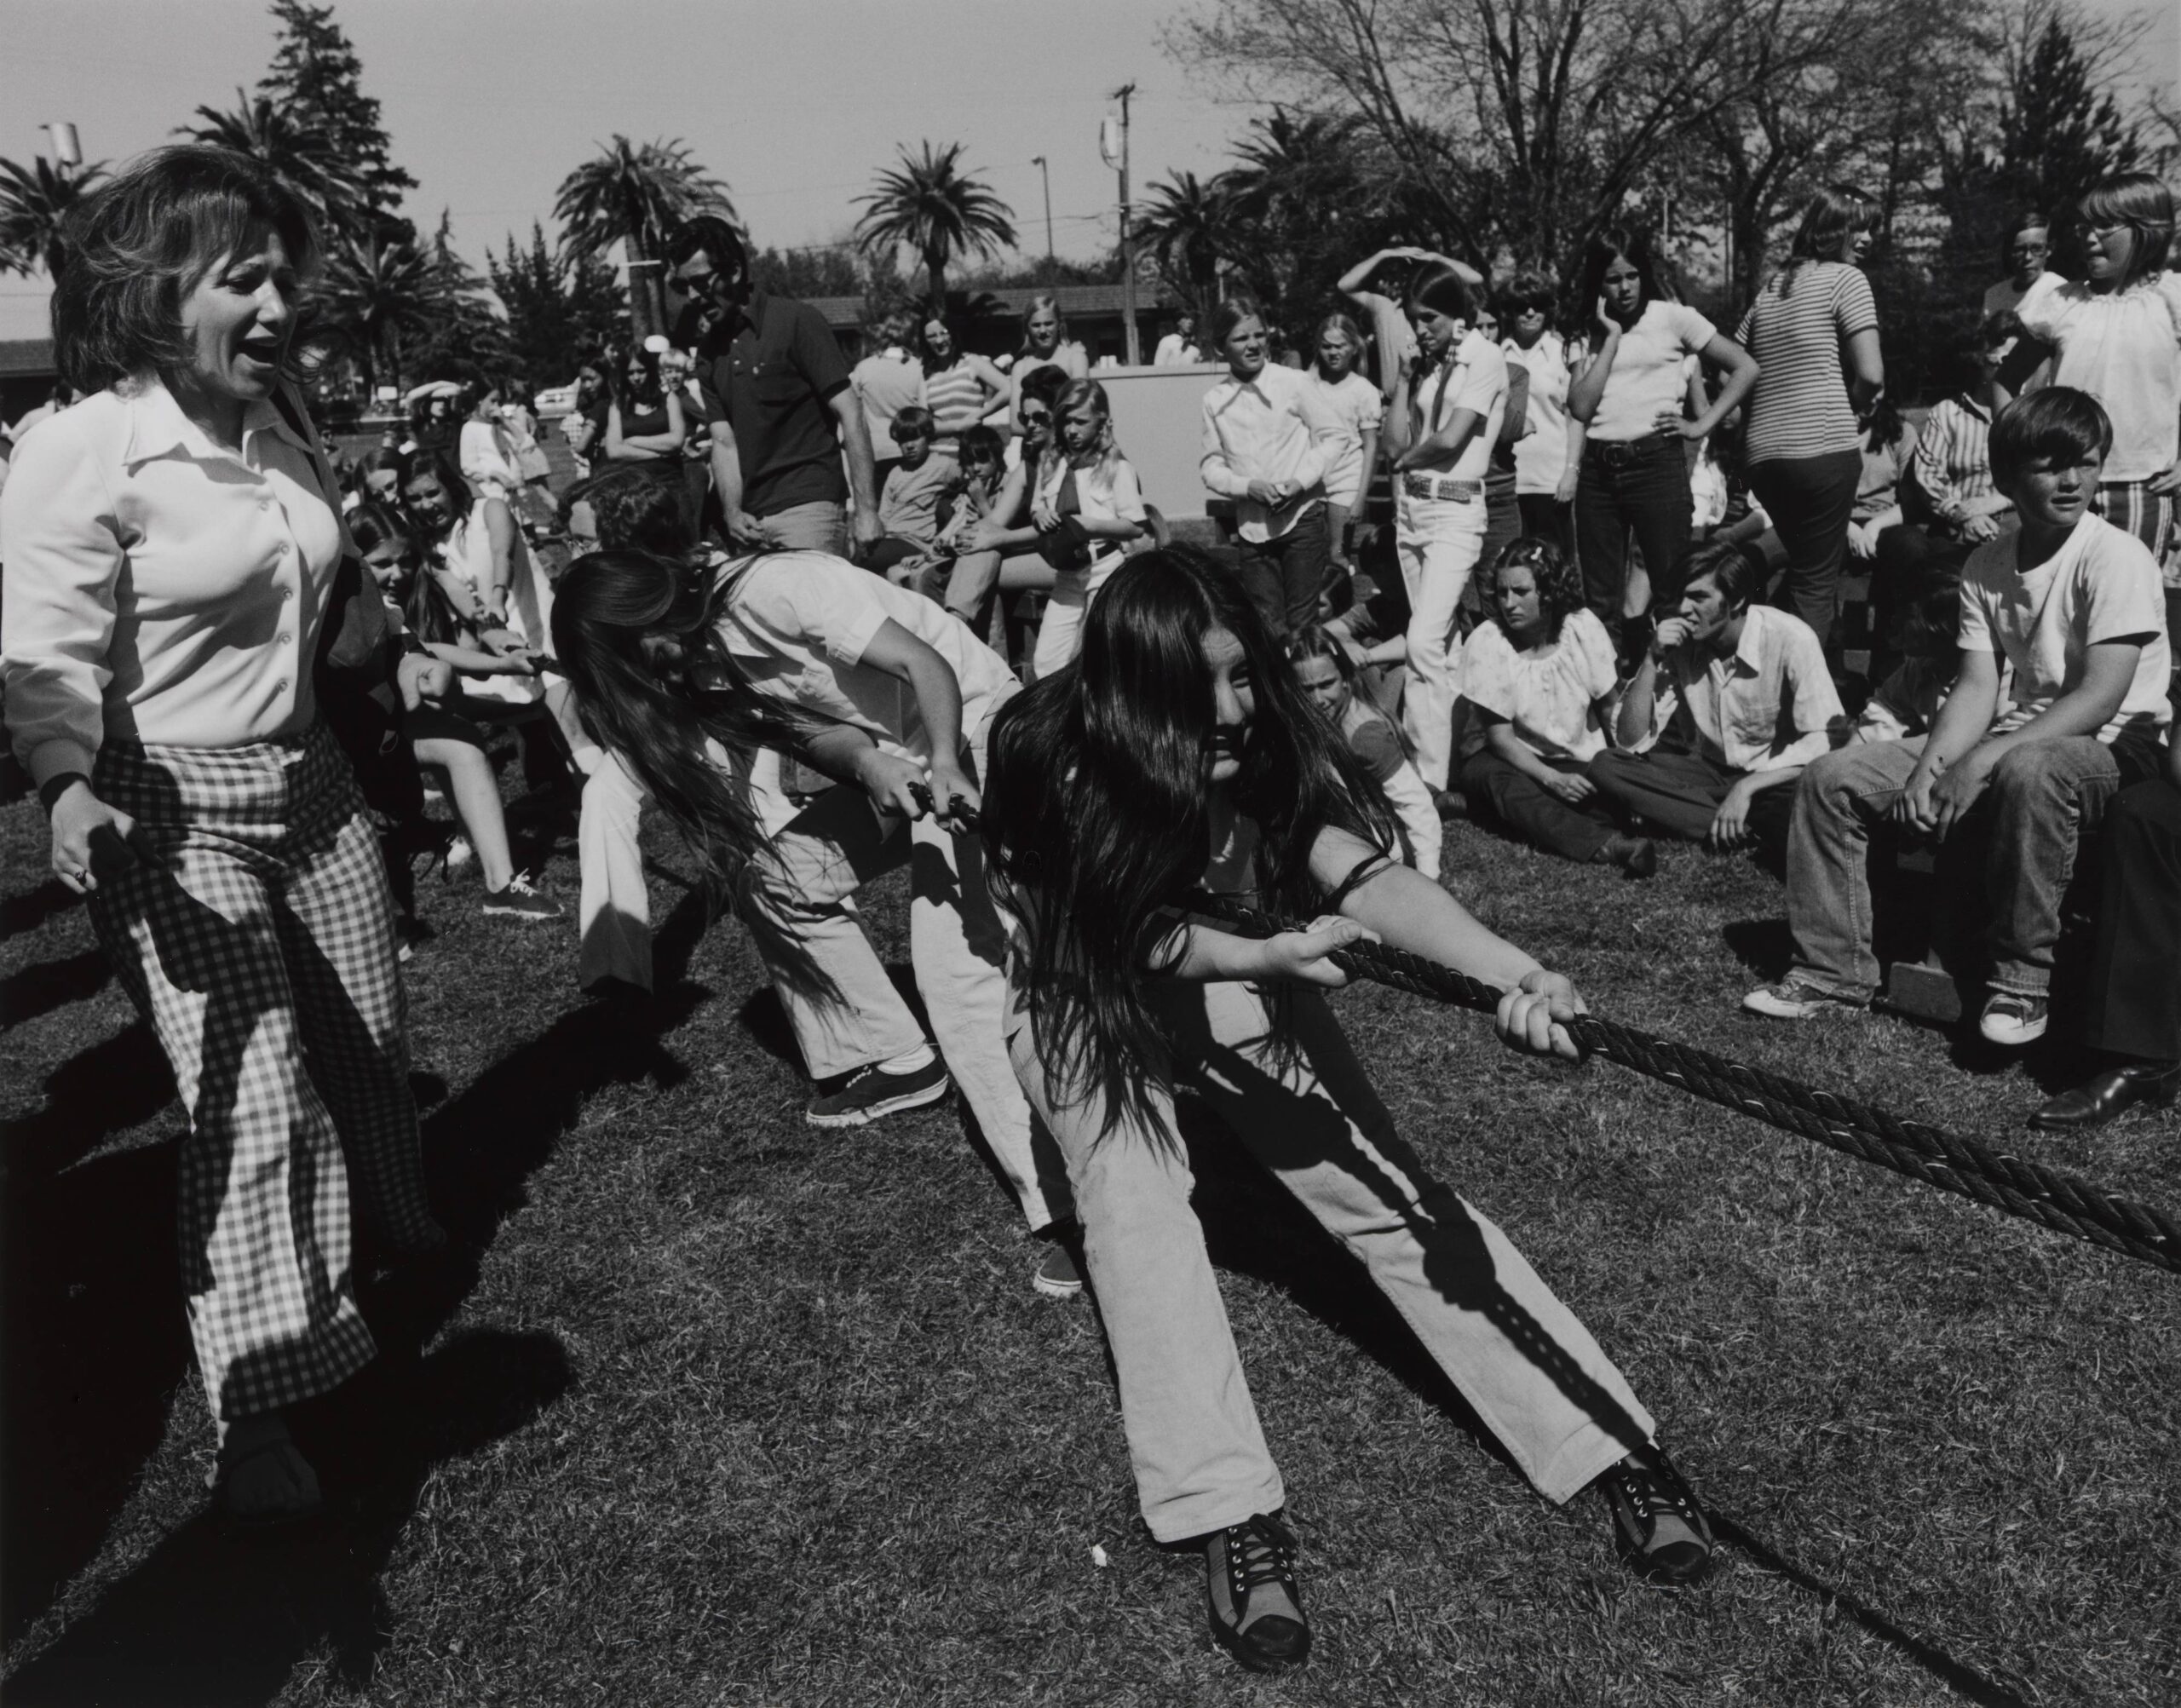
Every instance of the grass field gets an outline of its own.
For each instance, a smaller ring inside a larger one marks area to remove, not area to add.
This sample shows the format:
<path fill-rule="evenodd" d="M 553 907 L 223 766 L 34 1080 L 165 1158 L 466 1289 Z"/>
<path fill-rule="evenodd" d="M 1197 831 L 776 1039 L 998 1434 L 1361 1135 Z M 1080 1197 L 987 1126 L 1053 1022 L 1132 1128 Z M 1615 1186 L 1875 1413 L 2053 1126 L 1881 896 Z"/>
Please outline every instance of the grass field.
<path fill-rule="evenodd" d="M 653 838 L 661 993 L 648 1003 L 579 998 L 574 930 L 482 919 L 475 881 L 422 887 L 434 935 L 409 967 L 412 1032 L 434 1192 L 469 1261 L 370 1293 L 385 1368 L 314 1437 L 339 1498 L 335 1521 L 280 1544 L 227 1540 L 201 1515 L 211 1434 L 182 1331 L 171 1236 L 173 1110 L 162 1060 L 106 974 L 83 916 L 44 875 L 43 817 L 23 798 L 0 808 L 0 970 L 5 992 L 4 1695 L 26 1703 L 1205 1704 L 2167 1704 L 2181 1699 L 2181 1281 L 1856 1164 L 1600 1063 L 1572 1073 L 1498 1050 L 1481 1021 L 1370 987 L 1334 999 L 1408 1136 L 1443 1175 L 1500 1221 L 1623 1366 L 1722 1527 L 1723 1568 L 1693 1593 L 1641 1586 L 1615 1564 L 1602 1506 L 1546 1507 L 1494 1454 L 1348 1263 L 1200 1122 L 1200 1201 L 1267 1432 L 1286 1475 L 1318 1650 L 1304 1675 L 1275 1685 L 1240 1674 L 1204 1634 L 1199 1560 L 1152 1546 L 1137 1520 L 1109 1369 L 1092 1307 L 1033 1295 L 1034 1247 L 949 1106 L 843 1136 L 802 1123 L 809 1089 L 740 929 L 705 922 L 671 838 Z M 2006 1143 L 2150 1202 L 2181 1204 L 2174 1119 L 2155 1116 L 2072 1143 L 2026 1133 L 2022 1117 L 2066 1064 L 1994 1065 L 1942 1034 L 1883 1018 L 1788 1030 L 1741 1018 L 1734 998 L 1785 957 L 1778 886 L 1751 866 L 1680 851 L 1648 887 L 1555 863 L 1457 825 L 1447 850 L 1456 889 L 1499 929 L 1574 975 L 1602 1012 Z M 903 893 L 891 880 L 867 906 L 889 961 L 905 963 Z M 538 816 L 553 889 L 573 907 L 567 824 Z"/>

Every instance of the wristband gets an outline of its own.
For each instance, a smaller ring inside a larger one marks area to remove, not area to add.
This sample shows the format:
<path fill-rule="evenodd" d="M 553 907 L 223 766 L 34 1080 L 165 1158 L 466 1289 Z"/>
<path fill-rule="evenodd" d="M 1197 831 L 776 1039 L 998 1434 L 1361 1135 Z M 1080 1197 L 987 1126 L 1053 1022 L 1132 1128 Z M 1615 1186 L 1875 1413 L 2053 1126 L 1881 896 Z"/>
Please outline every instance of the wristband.
<path fill-rule="evenodd" d="M 61 796 L 77 783 L 89 785 L 91 780 L 87 773 L 72 771 L 59 773 L 49 779 L 38 787 L 38 794 L 42 803 L 49 814 Z"/>

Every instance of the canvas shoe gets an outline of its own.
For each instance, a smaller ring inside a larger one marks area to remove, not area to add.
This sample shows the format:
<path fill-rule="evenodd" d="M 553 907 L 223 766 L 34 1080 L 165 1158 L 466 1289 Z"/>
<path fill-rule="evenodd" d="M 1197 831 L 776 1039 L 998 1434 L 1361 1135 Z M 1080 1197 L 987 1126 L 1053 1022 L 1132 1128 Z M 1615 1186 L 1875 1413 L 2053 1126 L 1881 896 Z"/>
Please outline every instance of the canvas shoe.
<path fill-rule="evenodd" d="M 498 890 L 486 892 L 481 910 L 486 915 L 509 917 L 537 923 L 561 917 L 561 907 L 539 891 L 528 873 L 518 871 Z"/>
<path fill-rule="evenodd" d="M 1979 1032 L 1985 1040 L 2001 1048 L 2020 1049 L 2035 1042 L 2045 1035 L 2048 1022 L 2048 998 L 2040 997 L 1997 990 L 1986 1001 L 1979 1021 Z"/>
<path fill-rule="evenodd" d="M 809 1124 L 825 1127 L 857 1126 L 890 1113 L 936 1101 L 947 1095 L 952 1084 L 943 1062 L 935 1055 L 927 1067 L 907 1073 L 889 1073 L 876 1063 L 857 1071 L 841 1086 L 813 1100 L 805 1112 Z"/>
<path fill-rule="evenodd" d="M 1773 1019 L 1802 1021 L 1839 1014 L 1862 1012 L 1865 1005 L 1791 975 L 1779 982 L 1758 987 L 1745 995 L 1741 1006 L 1747 1011 Z"/>
<path fill-rule="evenodd" d="M 1597 1481 L 1613 1516 L 1620 1550 L 1632 1569 L 1643 1576 L 1668 1584 L 1684 1584 L 1695 1581 L 1708 1568 L 1714 1544 L 1709 1523 L 1690 1488 L 1654 1444 L 1625 1458 Z"/>
<path fill-rule="evenodd" d="M 1206 1541 L 1207 1620 L 1215 1640 L 1249 1671 L 1263 1673 L 1280 1672 L 1300 1665 L 1308 1659 L 1311 1636 L 1303 1616 L 1294 1563 L 1297 1544 L 1293 1535 L 1270 1516 L 1262 1514 L 1211 1534 Z"/>

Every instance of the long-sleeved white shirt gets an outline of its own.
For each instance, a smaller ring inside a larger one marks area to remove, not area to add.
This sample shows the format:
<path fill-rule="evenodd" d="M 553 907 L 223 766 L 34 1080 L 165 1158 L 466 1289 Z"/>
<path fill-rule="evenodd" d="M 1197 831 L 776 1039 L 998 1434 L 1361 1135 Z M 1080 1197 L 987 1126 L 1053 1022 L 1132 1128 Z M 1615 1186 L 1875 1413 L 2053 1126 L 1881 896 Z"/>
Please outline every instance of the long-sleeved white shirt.
<path fill-rule="evenodd" d="M 108 738 L 189 747 L 227 748 L 301 733 L 315 716 L 311 682 L 316 642 L 342 549 L 342 524 L 323 493 L 308 448 L 268 401 L 249 407 L 240 457 L 216 448 L 155 379 L 130 394 L 102 390 L 45 423 L 20 446 L 0 503 L 0 563 L 5 563 L 4 601 L 0 601 L 0 671 L 5 671 L 6 719 L 18 756 L 40 785 L 66 772 L 87 773 Z"/>
<path fill-rule="evenodd" d="M 1207 491 L 1235 501 L 1241 538 L 1257 542 L 1284 536 L 1324 493 L 1324 475 L 1338 451 L 1339 424 L 1326 406 L 1316 382 L 1302 371 L 1269 362 L 1252 381 L 1241 381 L 1231 374 L 1215 383 L 1204 396 L 1200 474 Z M 1291 502 L 1272 509 L 1248 497 L 1246 490 L 1252 480 L 1293 481 L 1299 490 Z"/>

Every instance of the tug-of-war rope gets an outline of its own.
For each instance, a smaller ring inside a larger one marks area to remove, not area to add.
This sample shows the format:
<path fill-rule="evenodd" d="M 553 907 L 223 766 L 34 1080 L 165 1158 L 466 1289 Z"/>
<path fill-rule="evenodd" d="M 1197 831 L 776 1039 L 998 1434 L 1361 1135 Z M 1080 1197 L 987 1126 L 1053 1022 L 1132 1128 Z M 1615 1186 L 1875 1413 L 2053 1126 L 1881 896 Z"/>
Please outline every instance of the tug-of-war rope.
<path fill-rule="evenodd" d="M 2181 1273 L 2181 1222 L 2162 1210 L 2114 1195 L 2081 1179 L 2029 1162 L 1961 1136 L 1616 1022 L 1586 1015 L 1576 1017 L 1567 1028 L 1579 1047 L 1699 1096 L 1856 1158 L 2156 1267 Z M 1433 961 L 1379 944 L 1360 941 L 1329 957 L 1346 974 L 1482 1013 L 1493 1013 L 1502 998 L 1499 990 Z M 1196 891 L 1187 904 L 1189 912 L 1256 937 L 1308 928 L 1249 909 L 1228 898 Z"/>

